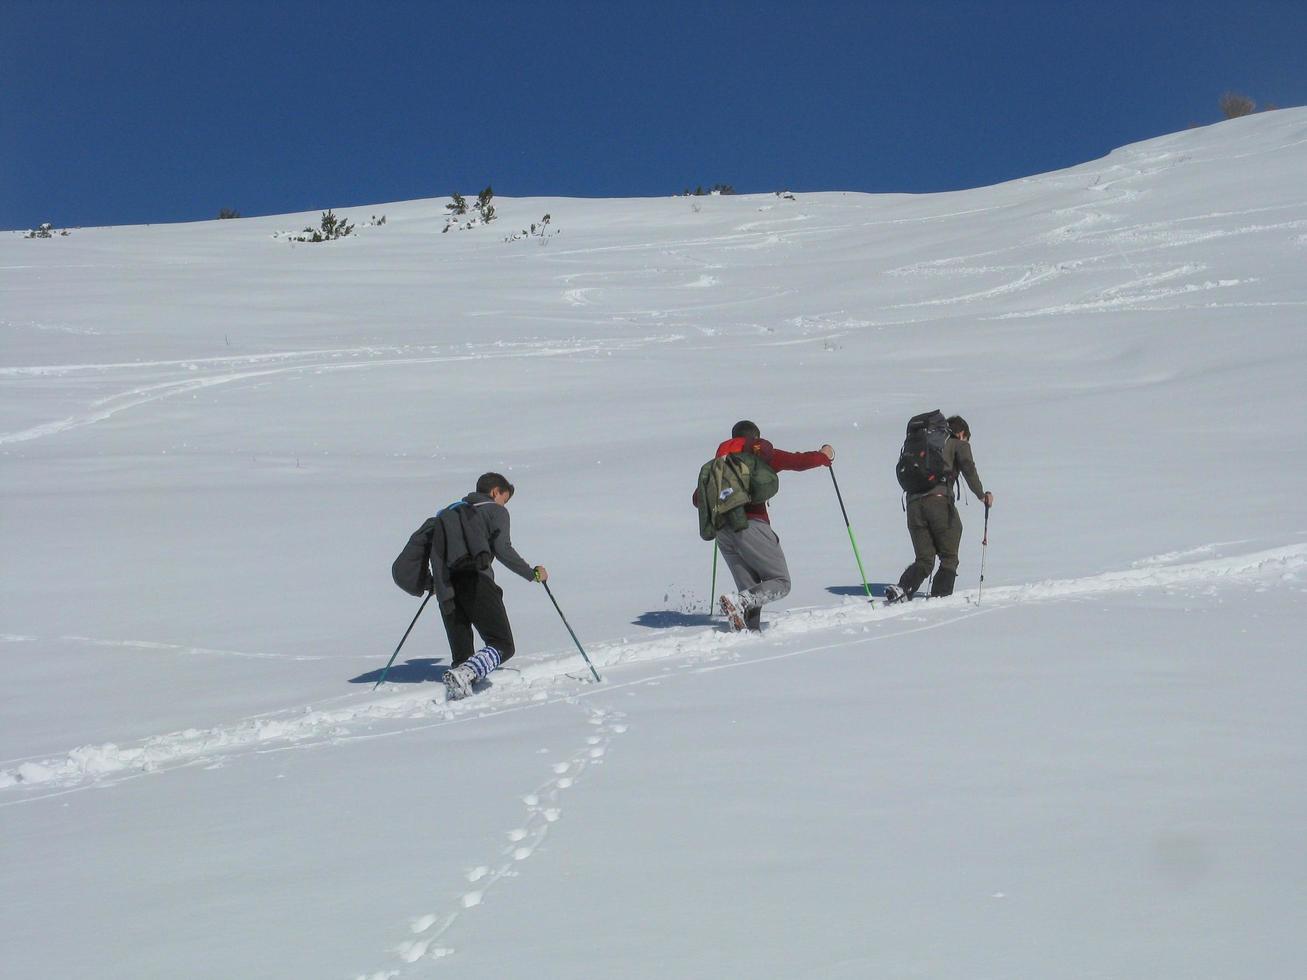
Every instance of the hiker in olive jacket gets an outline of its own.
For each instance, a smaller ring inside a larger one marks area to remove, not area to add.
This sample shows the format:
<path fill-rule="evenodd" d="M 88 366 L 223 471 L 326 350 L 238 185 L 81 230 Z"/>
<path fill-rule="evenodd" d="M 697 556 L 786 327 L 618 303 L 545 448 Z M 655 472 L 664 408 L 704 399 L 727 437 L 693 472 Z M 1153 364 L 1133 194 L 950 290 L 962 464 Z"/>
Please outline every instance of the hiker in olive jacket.
<path fill-rule="evenodd" d="M 719 606 L 735 630 L 761 631 L 761 609 L 764 604 L 782 598 L 790 592 L 791 583 L 787 563 L 778 538 L 771 526 L 766 502 L 748 504 L 743 509 L 748 521 L 740 531 L 725 525 L 716 532 L 716 541 L 734 579 L 738 591 L 719 596 Z M 831 465 L 834 449 L 828 444 L 815 451 L 792 453 L 777 449 L 761 437 L 757 424 L 743 419 L 732 428 L 732 438 L 719 445 L 716 456 L 721 457 L 732 453 L 749 452 L 755 454 L 774 471 L 799 471 Z M 697 488 L 691 500 L 697 508 L 700 503 Z"/>
<path fill-rule="evenodd" d="M 455 701 L 471 693 L 473 685 L 514 655 L 514 642 L 500 587 L 496 584 L 489 560 L 456 563 L 449 573 L 454 601 L 441 606 L 453 664 L 444 674 L 447 698 Z M 509 514 L 506 505 L 514 493 L 514 486 L 499 473 L 485 473 L 478 479 L 476 491 L 467 495 L 455 507 L 468 507 L 483 524 L 490 554 L 512 571 L 529 581 L 545 582 L 549 575 L 543 566 L 531 566 L 520 556 L 511 543 Z M 483 646 L 473 653 L 473 627 L 481 636 Z"/>
<path fill-rule="evenodd" d="M 930 597 L 944 597 L 953 594 L 959 560 L 959 552 L 963 526 L 954 501 L 958 476 L 962 475 L 971 491 L 989 508 L 993 503 L 993 494 L 985 490 L 978 474 L 969 442 L 970 431 L 965 419 L 953 415 L 947 421 L 952 436 L 945 441 L 941 450 L 947 478 L 928 491 L 909 495 L 906 507 L 908 528 L 915 554 L 915 561 L 905 569 L 897 585 L 886 586 L 886 600 L 891 603 L 910 599 L 931 573 L 938 555 L 940 569 L 934 574 Z"/>

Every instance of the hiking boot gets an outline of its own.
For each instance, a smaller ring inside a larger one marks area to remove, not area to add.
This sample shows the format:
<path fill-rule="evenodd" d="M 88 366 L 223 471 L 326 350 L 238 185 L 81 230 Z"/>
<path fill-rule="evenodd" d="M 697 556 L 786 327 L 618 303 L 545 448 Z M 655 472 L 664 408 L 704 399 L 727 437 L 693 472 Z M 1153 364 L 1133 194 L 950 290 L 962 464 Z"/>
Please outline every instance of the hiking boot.
<path fill-rule="evenodd" d="M 886 604 L 891 604 L 906 601 L 910 598 L 903 589 L 896 585 L 886 585 L 885 594 L 885 600 Z"/>
<path fill-rule="evenodd" d="M 452 701 L 461 700 L 472 693 L 473 684 L 477 676 L 475 670 L 465 663 L 457 667 L 452 667 L 446 671 L 443 678 L 446 690 L 446 701 Z"/>
<path fill-rule="evenodd" d="M 935 598 L 952 596 L 954 590 L 957 572 L 942 570 L 937 572 L 932 583 L 930 597 Z"/>
<path fill-rule="evenodd" d="M 728 620 L 735 631 L 744 631 L 747 627 L 746 615 L 749 609 L 743 596 L 738 593 L 729 593 L 721 595 L 719 602 L 722 613 Z"/>

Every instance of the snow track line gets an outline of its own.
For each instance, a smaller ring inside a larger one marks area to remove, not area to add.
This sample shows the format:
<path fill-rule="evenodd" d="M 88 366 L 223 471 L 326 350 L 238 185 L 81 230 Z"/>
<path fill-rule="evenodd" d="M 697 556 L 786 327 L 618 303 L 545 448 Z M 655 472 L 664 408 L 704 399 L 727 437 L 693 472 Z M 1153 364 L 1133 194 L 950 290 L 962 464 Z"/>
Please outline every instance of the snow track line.
<path fill-rule="evenodd" d="M 248 723 L 227 729 L 191 730 L 146 739 L 135 748 L 121 749 L 112 743 L 75 749 L 63 760 L 48 760 L 0 772 L 0 790 L 16 785 L 48 783 L 63 784 L 58 791 L 1 803 L 0 808 L 33 802 L 112 783 L 248 754 L 267 754 L 394 737 L 512 714 L 531 709 L 566 703 L 666 680 L 665 674 L 615 684 L 592 685 L 551 697 L 543 691 L 532 692 L 533 680 L 510 686 L 506 694 L 524 695 L 529 699 L 484 711 L 469 710 L 457 717 L 449 717 L 450 709 L 442 705 L 446 718 L 377 732 L 341 733 L 338 726 L 353 721 L 384 721 L 398 716 L 392 711 L 368 715 L 355 712 L 325 713 L 322 722 L 310 721 L 303 735 L 298 733 L 295 718 L 265 723 L 268 727 Z M 427 692 L 390 705 L 413 718 L 427 714 L 433 702 Z M 549 668 L 548 679 L 552 682 L 566 680 L 571 658 L 534 665 L 537 669 Z M 870 636 L 864 635 L 799 651 L 787 651 L 782 658 L 869 641 Z M 942 627 L 963 618 L 980 614 L 976 611 L 948 620 L 879 635 L 881 639 Z M 714 631 L 706 636 L 729 642 L 727 649 L 754 642 L 753 638 Z M 625 663 L 648 663 L 672 657 L 654 657 Z M 288 744 L 266 745 L 269 741 L 284 741 Z M 731 665 L 755 662 L 746 658 Z M 63 772 L 52 772 L 50 766 L 58 766 Z M 610 667 L 623 662 L 606 661 Z"/>
<path fill-rule="evenodd" d="M 321 374 L 374 368 L 512 358 L 547 357 L 564 357 L 569 355 L 638 349 L 648 343 L 671 342 L 678 338 L 674 336 L 589 341 L 573 346 L 545 345 L 526 350 L 491 350 L 423 357 L 353 361 L 348 363 L 314 362 L 161 382 L 143 386 L 99 399 L 91 403 L 91 411 L 8 433 L 0 433 L 0 445 L 29 441 L 97 423 L 126 410 L 166 398 L 205 388 L 253 379 L 310 372 Z"/>
<path fill-rule="evenodd" d="M 119 649 L 137 649 L 152 652 L 174 653 L 190 656 L 200 656 L 204 655 L 248 659 L 303 661 L 320 661 L 340 658 L 320 656 L 241 651 L 146 640 L 125 640 L 97 638 L 78 635 L 62 635 L 51 641 L 35 636 L 0 635 L 0 642 L 21 643 L 64 642 L 96 647 Z"/>
<path fill-rule="evenodd" d="M 572 702 L 667 678 L 663 675 L 575 690 L 566 675 L 582 667 L 578 654 L 525 662 L 517 678 L 502 677 L 483 697 L 454 706 L 434 705 L 429 690 L 359 703 L 333 710 L 292 709 L 205 730 L 190 729 L 145 739 L 126 749 L 112 743 L 79 746 L 63 756 L 25 763 L 14 769 L 0 770 L 0 791 L 14 787 L 82 788 L 118 781 L 126 776 L 165 771 L 196 762 L 389 737 L 495 717 L 561 702 Z M 1297 581 L 1307 568 L 1307 543 L 1182 564 L 1137 567 L 1083 578 L 994 587 L 987 594 L 985 612 L 1027 602 L 1091 598 L 1098 595 L 1162 588 Z M 591 651 L 597 665 L 607 668 L 680 659 L 709 661 L 695 669 L 702 671 L 792 657 L 946 626 L 962 617 L 950 617 L 937 622 L 837 641 L 761 657 L 747 655 L 759 642 L 755 637 L 686 628 L 643 641 L 602 644 Z M 933 615 L 938 610 L 960 609 L 960 596 L 921 607 L 918 603 L 875 608 L 857 600 L 832 606 L 790 610 L 776 618 L 761 643 L 772 646 L 815 632 L 871 626 L 905 616 Z M 398 723 L 387 731 L 352 734 L 346 726 Z M 565 694 L 552 695 L 542 685 L 569 684 Z M 1 808 L 48 797 L 42 794 L 1 804 Z M 727 657 L 738 658 L 727 665 L 712 663 Z M 430 721 L 433 710 L 445 717 Z M 981 610 L 969 610 L 964 616 L 980 615 Z"/>
<path fill-rule="evenodd" d="M 0 376 L 49 376 L 94 371 L 139 370 L 155 368 L 178 367 L 189 369 L 193 365 L 248 365 L 322 357 L 366 356 L 378 354 L 394 354 L 439 350 L 449 345 L 427 345 L 416 347 L 406 347 L 394 345 L 376 345 L 345 348 L 334 348 L 241 355 L 146 361 L 6 367 L 0 367 Z"/>

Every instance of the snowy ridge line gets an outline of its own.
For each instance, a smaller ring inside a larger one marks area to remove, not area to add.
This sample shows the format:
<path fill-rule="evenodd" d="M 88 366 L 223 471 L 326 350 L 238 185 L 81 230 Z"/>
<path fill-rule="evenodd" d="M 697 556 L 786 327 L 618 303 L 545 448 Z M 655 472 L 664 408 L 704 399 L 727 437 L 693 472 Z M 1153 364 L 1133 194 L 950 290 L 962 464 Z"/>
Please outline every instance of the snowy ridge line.
<path fill-rule="evenodd" d="M 656 337 L 583 341 L 570 346 L 553 343 L 527 345 L 522 351 L 497 349 L 424 357 L 373 359 L 343 363 L 313 362 L 225 374 L 216 374 L 155 383 L 92 401 L 90 411 L 8 433 L 0 433 L 0 445 L 28 441 L 97 423 L 125 410 L 194 390 L 258 378 L 307 372 L 324 373 L 372 368 L 524 357 L 556 357 L 577 354 L 637 349 L 647 343 L 671 343 L 682 338 L 677 334 Z"/>
<path fill-rule="evenodd" d="M 567 675 L 585 668 L 580 656 L 574 653 L 525 661 L 516 677 L 497 673 L 488 693 L 456 705 L 434 704 L 431 695 L 436 685 L 422 685 L 419 690 L 326 710 L 306 708 L 250 718 L 229 726 L 187 730 L 151 737 L 127 748 L 113 743 L 80 746 L 59 757 L 27 762 L 0 772 L 0 790 L 25 786 L 66 787 L 177 767 L 222 754 L 304 747 L 304 744 L 382 737 L 397 732 L 353 734 L 347 725 L 426 720 L 429 727 L 496 714 L 506 709 L 551 702 L 548 686 L 577 683 Z M 790 610 L 775 617 L 763 638 L 693 627 L 665 631 L 666 635 L 635 641 L 624 639 L 591 647 L 591 658 L 603 669 L 680 658 L 714 663 L 724 660 L 753 663 L 747 652 L 819 631 L 860 627 L 865 630 L 904 617 L 922 617 L 965 608 L 963 595 L 950 599 L 878 607 L 855 599 L 833 606 Z M 986 611 L 1033 601 L 1052 601 L 1147 589 L 1282 580 L 1307 570 L 1307 543 L 1246 554 L 1175 565 L 1135 568 L 1079 578 L 991 588 L 985 595 Z M 853 643 L 892 637 L 915 629 L 854 638 Z M 444 719 L 432 725 L 429 719 L 438 712 Z M 604 685 L 591 693 L 613 690 L 614 685 Z M 926 628 L 952 622 L 944 619 Z"/>

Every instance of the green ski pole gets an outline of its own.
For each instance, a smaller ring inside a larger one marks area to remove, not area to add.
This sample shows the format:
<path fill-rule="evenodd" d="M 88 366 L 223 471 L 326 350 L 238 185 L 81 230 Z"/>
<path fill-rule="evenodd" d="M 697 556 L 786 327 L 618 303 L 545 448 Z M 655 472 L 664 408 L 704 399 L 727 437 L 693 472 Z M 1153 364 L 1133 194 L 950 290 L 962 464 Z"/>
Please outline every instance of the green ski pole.
<path fill-rule="evenodd" d="M 859 569 L 867 598 L 872 601 L 872 597 L 858 549 L 855 536 L 851 526 L 838 484 L 833 469 L 833 465 L 828 467 L 838 500 L 857 564 Z"/>
<path fill-rule="evenodd" d="M 717 574 L 718 543 L 714 540 L 713 562 L 712 573 L 712 583 L 710 588 L 709 607 L 709 616 L 711 617 L 715 608 L 715 598 L 716 594 L 715 587 L 715 583 Z"/>

